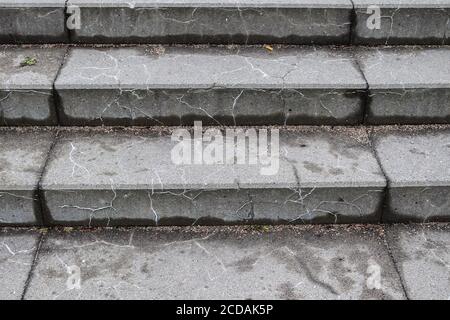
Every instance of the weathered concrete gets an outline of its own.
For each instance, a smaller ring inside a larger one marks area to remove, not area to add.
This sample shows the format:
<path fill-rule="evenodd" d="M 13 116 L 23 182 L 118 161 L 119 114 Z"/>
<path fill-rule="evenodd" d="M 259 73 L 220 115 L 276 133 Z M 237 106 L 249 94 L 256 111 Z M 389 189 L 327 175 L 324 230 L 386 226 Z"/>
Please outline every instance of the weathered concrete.
<path fill-rule="evenodd" d="M 242 223 L 293 223 L 314 222 L 333 223 L 378 221 L 383 193 L 386 182 L 368 145 L 368 140 L 364 130 L 352 128 L 308 128 L 285 130 L 280 133 L 280 149 L 279 170 L 275 164 L 270 175 L 263 175 L 261 169 L 270 167 L 265 164 L 235 164 L 175 164 L 171 158 L 171 150 L 179 143 L 171 140 L 171 134 L 156 127 L 154 130 L 137 130 L 113 131 L 95 130 L 62 132 L 49 160 L 42 186 L 48 211 L 47 218 L 49 223 L 67 225 L 118 225 L 155 224 L 166 225 Z M 248 150 L 248 142 L 245 147 L 237 150 Z"/>
<path fill-rule="evenodd" d="M 45 47 L 32 47 L 26 48 L 22 47 L 0 46 L 0 126 L 46 125 L 56 125 L 57 121 L 55 103 L 52 92 L 53 84 L 64 57 L 65 48 L 57 47 L 43 48 Z"/>
<path fill-rule="evenodd" d="M 276 43 L 301 44 L 347 44 L 350 38 L 350 22 L 352 5 L 350 0 L 322 0 L 318 1 L 304 0 L 297 1 L 287 0 L 264 0 L 216 1 L 210 0 L 190 1 L 133 1 L 129 2 L 121 0 L 69 0 L 67 4 L 81 7 L 81 29 L 70 30 L 73 41 L 87 43 L 158 43 L 171 44 L 175 43 L 192 44 L 253 44 Z"/>
<path fill-rule="evenodd" d="M 432 44 L 436 45 L 445 44 L 449 38 L 450 0 L 352 0 L 355 7 L 356 16 L 353 28 L 353 43 L 360 44 L 368 44 L 372 45 L 377 44 Z M 381 18 L 379 28 L 373 24 L 374 11 L 367 8 L 377 6 L 380 10 Z"/>
<path fill-rule="evenodd" d="M 393 255 L 409 298 L 414 299 L 427 300 L 431 299 L 450 300 L 450 224 L 419 224 L 417 225 L 396 225 L 388 229 L 387 235 Z"/>
<path fill-rule="evenodd" d="M 37 249 L 39 235 L 35 231 L 23 229 L 19 231 L 8 229 L 0 229 L 0 300 L 16 300 L 20 299 L 24 291 L 25 287 L 31 268 L 35 253 Z"/>
<path fill-rule="evenodd" d="M 63 43 L 68 41 L 68 34 L 65 30 L 65 4 L 66 0 L 2 0 L 0 3 L 0 43 L 16 44 L 23 43 Z"/>
<path fill-rule="evenodd" d="M 380 235 L 382 229 L 375 227 L 337 227 L 327 228 L 317 227 L 271 227 L 207 228 L 203 227 L 185 228 L 154 228 L 146 230 L 114 230 L 81 232 L 51 232 L 43 245 L 33 277 L 25 298 L 30 299 L 404 299 L 398 276 Z"/>
<path fill-rule="evenodd" d="M 45 131 L 21 129 L 22 130 L 12 130 L 0 129 L 0 225 L 37 225 L 40 221 L 40 206 L 36 192 L 38 183 L 40 177 L 52 142 L 53 136 L 51 132 Z"/>
<path fill-rule="evenodd" d="M 68 58 L 55 84 L 62 103 L 60 122 L 65 125 L 191 125 L 196 120 L 202 120 L 205 125 L 322 124 L 360 124 L 363 117 L 363 99 L 366 82 L 347 51 L 304 47 L 296 48 L 275 48 L 272 52 L 261 47 L 233 47 L 229 48 L 140 46 L 142 47 L 103 49 L 77 48 L 70 51 Z"/>
<path fill-rule="evenodd" d="M 450 220 L 450 128 L 446 126 L 422 129 L 411 127 L 406 127 L 402 129 L 388 128 L 382 128 L 375 131 L 374 139 L 376 151 L 388 180 L 388 194 L 386 211 L 382 217 L 387 221 L 415 221 L 420 222 Z"/>
<path fill-rule="evenodd" d="M 359 63 L 369 85 L 369 97 L 367 111 L 367 122 L 373 124 L 417 124 L 450 123 L 450 63 L 450 48 L 444 47 L 427 48 L 423 47 L 389 47 L 385 48 L 360 49 L 357 54 Z"/>

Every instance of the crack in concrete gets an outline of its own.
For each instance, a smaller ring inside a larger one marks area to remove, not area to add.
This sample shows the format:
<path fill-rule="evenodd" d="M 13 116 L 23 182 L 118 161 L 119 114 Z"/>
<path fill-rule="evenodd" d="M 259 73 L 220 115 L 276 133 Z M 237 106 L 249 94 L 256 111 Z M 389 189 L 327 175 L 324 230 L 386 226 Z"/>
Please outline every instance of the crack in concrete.
<path fill-rule="evenodd" d="M 25 283 L 21 297 L 21 300 L 25 300 L 27 292 L 30 286 L 34 273 L 36 267 L 38 263 L 39 256 L 40 250 L 45 240 L 46 234 L 41 232 L 37 240 L 37 244 L 35 252 L 33 257 L 32 264 Z"/>

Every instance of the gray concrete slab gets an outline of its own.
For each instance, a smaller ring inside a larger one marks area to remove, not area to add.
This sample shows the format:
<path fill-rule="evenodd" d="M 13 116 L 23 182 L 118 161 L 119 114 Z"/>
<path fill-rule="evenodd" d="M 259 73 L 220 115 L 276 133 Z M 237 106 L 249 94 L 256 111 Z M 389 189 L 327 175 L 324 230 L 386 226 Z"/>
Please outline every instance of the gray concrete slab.
<path fill-rule="evenodd" d="M 21 299 L 31 268 L 37 248 L 39 235 L 36 231 L 23 229 L 19 230 L 5 229 L 0 229 L 0 300 L 16 300 Z"/>
<path fill-rule="evenodd" d="M 103 49 L 81 48 L 72 49 L 55 83 L 55 87 L 61 97 L 62 107 L 60 120 L 65 125 L 192 125 L 194 120 L 202 120 L 205 125 L 320 124 L 356 124 L 361 122 L 363 117 L 363 99 L 366 83 L 350 54 L 342 50 L 305 47 L 295 48 L 276 48 L 272 51 L 259 47 L 181 47 L 141 46 L 140 47 Z"/>
<path fill-rule="evenodd" d="M 0 126 L 46 125 L 56 125 L 57 121 L 55 103 L 52 91 L 54 81 L 62 63 L 66 48 L 59 47 L 28 47 L 0 46 Z"/>
<path fill-rule="evenodd" d="M 335 227 L 327 228 L 317 227 L 268 227 L 208 228 L 202 227 L 137 229 L 132 230 L 116 229 L 82 232 L 51 232 L 43 246 L 25 299 L 400 299 L 404 298 L 399 278 L 382 240 L 382 227 Z"/>
<path fill-rule="evenodd" d="M 236 160 L 228 164 L 202 162 L 198 164 L 178 164 L 172 161 L 172 150 L 179 145 L 178 140 L 172 139 L 170 130 L 152 129 L 106 130 L 69 130 L 62 132 L 52 152 L 42 184 L 47 210 L 47 218 L 50 223 L 66 225 L 118 225 L 155 224 L 166 225 L 242 223 L 366 222 L 379 220 L 380 208 L 386 181 L 369 146 L 365 130 L 354 128 L 309 128 L 281 130 L 279 141 L 279 157 L 271 138 L 269 144 L 273 151 L 271 164 L 258 161 L 251 165 L 247 159 L 239 165 Z M 237 146 L 235 150 L 249 152 L 249 143 L 242 147 Z M 209 142 L 203 141 L 203 155 L 207 154 Z M 224 147 L 224 155 L 231 149 Z M 190 140 L 186 145 L 193 146 Z"/>
<path fill-rule="evenodd" d="M 2 0 L 0 3 L 0 24 L 2 27 L 0 30 L 0 43 L 16 44 L 23 43 L 39 43 L 43 44 L 50 43 L 62 43 L 68 41 L 68 34 L 65 29 L 65 0 Z"/>
<path fill-rule="evenodd" d="M 394 259 L 397 265 L 408 296 L 411 299 L 430 300 L 428 299 L 450 300 L 450 224 L 414 224 L 412 225 L 397 225 L 390 227 L 387 231 L 387 235 Z"/>
<path fill-rule="evenodd" d="M 41 176 L 43 169 L 53 138 L 53 134 L 47 130 L 25 129 L 0 129 L 0 225 L 35 225 L 41 222 L 40 205 L 37 195 L 38 182 Z"/>
<path fill-rule="evenodd" d="M 424 128 L 417 128 L 412 126 L 401 128 L 381 128 L 375 131 L 374 138 L 375 148 L 382 167 L 388 179 L 388 194 L 386 211 L 383 216 L 386 221 L 415 221 L 420 222 L 450 220 L 450 128 L 446 126 L 440 126 Z"/>
<path fill-rule="evenodd" d="M 353 42 L 357 44 L 371 44 L 369 45 L 391 44 L 395 45 L 402 44 L 430 44 L 437 45 L 444 44 L 448 39 L 448 22 L 450 18 L 450 0 L 413 0 L 353 0 L 356 14 L 353 30 Z M 378 7 L 379 11 L 379 25 L 374 25 L 375 11 Z"/>
<path fill-rule="evenodd" d="M 76 42 L 89 43 L 160 43 L 171 44 L 175 43 L 192 44 L 253 44 L 276 43 L 303 44 L 344 44 L 350 41 L 350 21 L 352 5 L 350 0 L 292 1 L 223 1 L 219 2 L 209 1 L 125 1 L 121 0 L 99 1 L 69 0 L 68 5 L 75 5 L 81 8 L 81 27 L 71 31 L 71 39 Z"/>
<path fill-rule="evenodd" d="M 450 48 L 445 47 L 395 47 L 364 49 L 358 50 L 356 55 L 369 85 L 369 97 L 367 111 L 367 122 L 373 124 L 418 124 L 449 123 L 450 119 L 450 63 Z"/>

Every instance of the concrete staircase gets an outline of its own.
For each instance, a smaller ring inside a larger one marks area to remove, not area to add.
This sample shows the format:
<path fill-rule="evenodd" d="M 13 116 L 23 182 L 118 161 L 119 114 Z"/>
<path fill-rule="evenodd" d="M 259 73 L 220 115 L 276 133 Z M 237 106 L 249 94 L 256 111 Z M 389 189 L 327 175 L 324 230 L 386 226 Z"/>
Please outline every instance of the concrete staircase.
<path fill-rule="evenodd" d="M 12 226 L 183 225 L 421 222 L 450 220 L 450 46 L 450 0 L 385 1 L 341 0 L 182 1 L 7 0 L 0 3 L 0 166 L 0 225 Z M 194 163 L 176 163 L 173 151 L 181 145 L 172 138 L 180 135 L 189 140 Z M 241 146 L 237 153 L 230 154 L 226 147 L 222 159 L 209 149 L 209 142 L 220 140 L 229 147 Z M 252 137 L 270 149 L 270 156 L 250 161 L 257 150 L 250 143 Z M 236 135 L 230 140 L 227 133 Z"/>

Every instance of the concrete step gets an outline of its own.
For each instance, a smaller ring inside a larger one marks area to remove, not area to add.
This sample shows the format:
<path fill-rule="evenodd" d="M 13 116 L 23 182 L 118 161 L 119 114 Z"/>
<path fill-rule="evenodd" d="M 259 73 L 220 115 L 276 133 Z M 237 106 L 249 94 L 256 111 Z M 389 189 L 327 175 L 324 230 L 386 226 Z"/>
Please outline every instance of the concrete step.
<path fill-rule="evenodd" d="M 213 125 L 311 124 L 356 124 L 362 122 L 364 93 L 366 83 L 350 53 L 343 50 L 323 49 L 305 47 L 283 48 L 272 51 L 259 47 L 222 47 L 218 48 L 204 47 L 143 47 L 95 49 L 91 48 L 79 48 L 71 49 L 65 64 L 54 85 L 61 100 L 60 122 L 64 125 L 192 125 L 195 120 L 202 120 L 204 124 Z"/>
<path fill-rule="evenodd" d="M 450 123 L 450 47 L 388 47 L 383 49 L 371 48 L 358 48 L 357 53 L 358 61 L 369 87 L 369 96 L 366 107 L 366 123 L 373 124 L 397 124 Z"/>
<path fill-rule="evenodd" d="M 227 0 L 218 2 L 213 0 L 182 1 L 166 0 L 138 1 L 108 0 L 3 0 L 0 4 L 0 25 L 6 26 L 0 30 L 0 43 L 120 43 L 247 44 L 277 43 L 282 44 L 398 44 L 449 44 L 450 26 L 450 0 L 295 0 L 238 0 Z"/>
<path fill-rule="evenodd" d="M 387 205 L 383 216 L 384 220 L 389 222 L 408 221 L 422 222 L 431 221 L 448 221 L 450 210 L 450 128 L 446 126 L 433 128 L 404 127 L 394 128 L 376 128 L 373 132 L 374 145 L 384 173 L 388 181 Z"/>
<path fill-rule="evenodd" d="M 56 139 L 45 129 L 0 129 L 2 166 L 0 173 L 0 218 L 3 225 L 25 224 L 66 225 L 171 225 L 218 224 L 361 223 L 385 221 L 450 221 L 450 172 L 449 168 L 450 146 L 450 126 L 432 126 L 419 129 L 412 127 L 401 128 L 303 127 L 280 129 L 278 148 L 276 131 L 269 132 L 267 143 L 260 128 L 249 128 L 247 144 L 242 136 L 247 128 L 241 128 L 240 138 L 235 141 L 227 138 L 222 146 L 212 145 L 207 141 L 221 141 L 223 132 L 213 127 L 205 133 L 203 144 L 199 130 L 190 141 L 190 132 L 183 128 L 123 129 L 60 129 Z M 270 152 L 264 157 L 264 149 L 259 149 L 249 142 L 254 140 L 257 132 L 260 146 L 270 145 Z"/>
<path fill-rule="evenodd" d="M 35 125 L 96 126 L 100 125 L 141 126 L 193 125 L 195 120 L 201 120 L 206 125 L 354 125 L 363 123 L 374 124 L 444 124 L 450 122 L 450 72 L 447 61 L 450 61 L 450 46 L 428 47 L 339 48 L 333 47 L 275 47 L 269 50 L 259 46 L 214 47 L 150 46 L 137 46 L 122 48 L 71 47 L 62 68 L 59 68 L 66 52 L 64 47 L 47 48 L 45 47 L 1 47 L 0 53 L 4 58 L 0 64 L 0 125 Z M 34 65 L 24 65 L 27 56 L 37 59 Z"/>
<path fill-rule="evenodd" d="M 215 164 L 206 158 L 199 164 L 178 163 L 172 156 L 173 148 L 180 143 L 172 140 L 172 132 L 156 128 L 115 131 L 95 130 L 62 130 L 48 160 L 42 157 L 35 162 L 47 163 L 45 172 L 39 186 L 45 222 L 49 224 L 68 225 L 126 225 L 130 224 L 163 225 L 246 223 L 366 222 L 379 220 L 384 188 L 386 181 L 368 144 L 366 132 L 361 129 L 321 129 L 317 128 L 284 130 L 279 135 L 279 157 L 274 144 L 273 158 L 264 159 L 267 163 L 250 164 L 245 161 L 238 163 L 238 156 L 230 155 L 233 163 Z M 15 146 L 10 146 L 8 150 L 6 163 L 13 161 Z M 253 150 L 248 142 L 244 147 L 237 143 L 238 150 Z M 5 132 L 5 139 L 11 140 L 9 133 Z"/>
<path fill-rule="evenodd" d="M 363 121 L 364 115 L 369 123 L 381 124 L 404 123 L 448 123 L 450 119 L 450 71 L 449 67 L 450 51 L 449 47 L 429 48 L 358 49 L 359 58 L 356 62 L 349 51 L 336 49 L 286 48 L 271 52 L 261 48 L 239 47 L 231 50 L 224 48 L 218 49 L 168 48 L 158 55 L 143 48 L 113 49 L 73 49 L 55 84 L 61 100 L 61 124 L 66 125 L 177 125 L 192 125 L 195 119 L 213 125 L 307 124 L 357 124 Z M 364 75 L 359 70 L 357 63 L 361 64 Z"/>
<path fill-rule="evenodd" d="M 54 139 L 54 132 L 42 129 L 30 129 L 0 130 L 0 225 L 37 225 L 42 224 L 42 218 L 40 201 L 38 193 L 38 181 L 40 180 L 50 148 Z"/>
<path fill-rule="evenodd" d="M 31 48 L 21 47 L 6 47 L 0 47 L 0 126 L 53 125 L 58 125 L 56 103 L 53 87 L 56 76 L 61 66 L 66 49 L 57 47 L 35 47 Z"/>
<path fill-rule="evenodd" d="M 208 151 L 204 142 L 203 151 L 204 159 L 198 164 L 177 163 L 172 152 L 180 143 L 174 140 L 170 132 L 153 131 L 117 132 L 112 133 L 87 131 L 61 133 L 50 157 L 41 186 L 47 212 L 46 221 L 51 224 L 76 225 L 152 224 L 163 225 L 249 223 L 361 222 L 378 221 L 386 182 L 369 147 L 365 131 L 360 129 L 333 130 L 312 128 L 304 130 L 299 128 L 280 132 L 278 147 L 269 140 L 273 153 L 266 163 L 249 164 L 249 160 L 240 162 L 238 154 L 256 152 L 249 143 L 244 146 L 236 142 L 237 155 L 231 154 L 235 145 L 232 138 L 227 138 L 223 157 L 230 156 L 233 163 L 218 164 L 206 158 Z M 192 153 L 199 155 L 203 152 L 196 149 Z M 202 141 L 195 137 L 197 143 Z M 191 142 L 185 144 L 190 148 Z M 191 152 L 187 156 L 190 161 Z"/>

